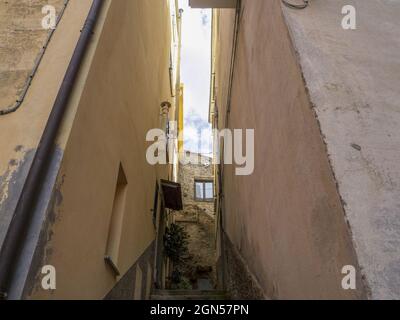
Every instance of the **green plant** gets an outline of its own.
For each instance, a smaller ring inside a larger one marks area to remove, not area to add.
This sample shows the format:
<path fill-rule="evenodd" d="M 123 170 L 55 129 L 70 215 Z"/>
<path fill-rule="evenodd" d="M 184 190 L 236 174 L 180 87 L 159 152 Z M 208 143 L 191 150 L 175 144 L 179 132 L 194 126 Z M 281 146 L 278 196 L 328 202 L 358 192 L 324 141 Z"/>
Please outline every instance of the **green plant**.
<path fill-rule="evenodd" d="M 181 277 L 178 282 L 174 283 L 172 289 L 175 290 L 192 290 L 193 288 L 191 284 L 189 279 L 185 277 L 181 276 Z"/>
<path fill-rule="evenodd" d="M 178 264 L 182 262 L 184 257 L 188 254 L 188 235 L 184 229 L 184 228 L 176 224 L 171 224 L 170 227 L 166 227 L 166 229 L 163 240 L 164 240 L 164 251 L 167 257 L 170 258 L 173 263 Z"/>

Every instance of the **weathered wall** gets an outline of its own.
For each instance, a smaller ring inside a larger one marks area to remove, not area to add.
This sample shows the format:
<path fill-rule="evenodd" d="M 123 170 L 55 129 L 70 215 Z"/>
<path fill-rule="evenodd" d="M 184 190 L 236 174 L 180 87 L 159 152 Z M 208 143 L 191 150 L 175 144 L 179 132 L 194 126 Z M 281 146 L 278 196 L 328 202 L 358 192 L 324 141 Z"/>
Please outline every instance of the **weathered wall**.
<path fill-rule="evenodd" d="M 84 1 L 71 1 L 66 12 L 49 45 L 25 99 L 18 111 L 4 116 L 0 116 L 0 134 L 2 138 L 0 145 L 0 243 L 1 246 L 13 214 L 38 143 L 68 65 L 90 6 L 91 1 Z M 29 248 L 25 257 L 28 262 L 19 264 L 25 270 L 17 270 L 18 276 L 16 288 L 16 292 L 10 292 L 10 297 L 16 298 L 21 296 L 33 251 L 40 235 L 37 231 L 29 233 L 30 241 L 26 243 Z M 48 179 L 51 189 L 58 171 L 60 159 L 66 140 L 60 135 L 58 145 L 51 160 L 51 168 Z M 32 16 L 40 16 L 35 12 L 26 13 L 21 3 L 21 11 L 25 12 L 27 20 L 33 23 Z M 32 225 L 36 227 L 42 223 L 44 215 L 40 214 Z M 27 50 L 28 56 L 33 60 L 37 52 Z M 13 66 L 3 64 L 2 67 L 12 70 Z M 43 207 L 48 204 L 42 202 L 40 211 L 44 212 Z M 42 8 L 34 5 L 34 8 L 39 10 Z M 23 14 L 15 19 L 22 18 Z M 24 4 L 29 8 L 29 3 Z M 10 44 L 14 41 L 10 39 Z M 51 190 L 46 190 L 48 194 Z"/>
<path fill-rule="evenodd" d="M 222 288 L 227 291 L 231 299 L 244 300 L 262 300 L 266 298 L 263 290 L 249 268 L 247 264 L 243 259 L 241 255 L 237 250 L 237 249 L 231 242 L 224 232 L 222 232 L 221 236 L 223 240 L 223 258 L 226 260 L 218 267 L 223 268 L 222 273 L 218 275 L 223 279 L 223 284 Z"/>
<path fill-rule="evenodd" d="M 242 4 L 242 12 L 233 85 L 231 111 L 229 121 L 229 128 L 255 128 L 255 172 L 249 176 L 235 176 L 235 168 L 227 164 L 224 168 L 224 229 L 231 243 L 246 264 L 246 268 L 253 276 L 256 286 L 261 288 L 265 297 L 277 299 L 320 299 L 335 298 L 352 299 L 365 297 L 364 287 L 358 272 L 357 290 L 343 291 L 341 284 L 343 276 L 341 272 L 343 265 L 354 265 L 359 272 L 358 263 L 344 215 L 343 209 L 316 118 L 309 100 L 297 59 L 282 13 L 280 1 L 244 0 Z M 223 127 L 226 113 L 227 63 L 226 55 L 232 47 L 228 48 L 226 40 L 220 45 L 217 63 L 217 102 L 220 112 L 219 117 L 220 127 Z M 232 11 L 222 12 L 219 21 L 220 39 L 232 39 L 233 16 Z"/>
<path fill-rule="evenodd" d="M 194 182 L 196 178 L 202 178 L 209 179 L 213 181 L 213 167 L 211 163 L 212 161 L 210 157 L 200 156 L 195 153 L 190 153 L 190 158 L 193 159 L 196 157 L 199 157 L 198 164 L 189 163 L 185 164 L 181 164 L 179 168 L 179 182 L 181 183 L 183 202 L 184 208 L 184 212 L 190 215 L 190 213 L 196 213 L 198 208 L 205 211 L 207 214 L 212 215 L 214 214 L 214 201 L 208 202 L 196 201 L 195 197 L 194 188 Z M 189 155 L 187 158 L 189 159 Z"/>
<path fill-rule="evenodd" d="M 41 22 L 44 16 L 42 13 L 42 7 L 48 4 L 54 6 L 58 14 L 63 6 L 64 0 L 28 0 L 12 1 L 0 0 L 0 59 L 1 63 L 0 68 L 0 111 L 14 105 L 23 90 L 28 77 L 34 66 L 35 61 L 45 43 L 49 31 L 42 28 Z"/>
<path fill-rule="evenodd" d="M 373 299 L 400 299 L 400 156 L 399 150 L 400 140 L 400 114 L 399 109 L 400 89 L 400 2 L 388 0 L 327 0 L 325 1 L 313 1 L 307 10 L 300 12 L 285 9 L 285 14 L 292 38 L 296 48 L 313 105 L 318 118 L 341 195 L 344 201 L 346 214 L 352 233 L 358 258 L 371 290 Z M 342 9 L 344 5 L 353 5 L 356 10 L 357 30 L 345 30 L 341 27 Z"/>
<path fill-rule="evenodd" d="M 215 219 L 210 215 L 205 213 L 198 209 L 198 217 L 196 220 L 187 218 L 187 214 L 183 216 L 175 215 L 175 221 L 181 226 L 182 226 L 189 236 L 188 241 L 188 256 L 185 260 L 179 267 L 184 277 L 191 281 L 191 289 L 207 290 L 214 289 L 216 282 L 216 265 L 215 230 Z"/>
<path fill-rule="evenodd" d="M 153 282 L 154 270 L 152 262 L 154 259 L 154 242 L 142 255 L 136 262 L 125 274 L 118 282 L 114 288 L 106 295 L 105 300 L 148 300 L 151 294 Z"/>
<path fill-rule="evenodd" d="M 48 228 L 49 239 L 41 253 L 42 264 L 55 265 L 57 272 L 57 291 L 45 292 L 37 285 L 29 296 L 34 299 L 50 298 L 99 299 L 104 297 L 117 283 L 152 243 L 155 235 L 151 212 L 154 198 L 154 187 L 157 177 L 167 178 L 166 170 L 160 170 L 157 175 L 156 168 L 146 162 L 146 149 L 148 145 L 145 141 L 147 130 L 160 127 L 160 103 L 171 98 L 169 78 L 170 19 L 168 3 L 162 0 L 142 1 L 119 0 L 106 2 L 94 41 L 95 45 L 90 51 L 71 102 L 72 106 L 63 125 L 60 137 L 65 139 L 65 149 L 58 178 L 58 189 L 59 199 L 54 208 L 54 224 Z M 124 169 L 128 184 L 125 213 L 117 264 L 122 277 L 115 277 L 111 269 L 104 261 L 116 184 L 120 162 Z M 37 284 L 40 284 L 40 274 L 37 274 Z M 143 277 L 147 272 L 141 271 Z M 148 281 L 143 278 L 142 284 Z"/>
<path fill-rule="evenodd" d="M 189 236 L 188 243 L 189 257 L 181 266 L 184 277 L 190 280 L 193 289 L 201 289 L 205 290 L 198 281 L 200 279 L 209 279 L 210 283 L 208 284 L 212 289 L 216 281 L 216 271 L 215 264 L 216 260 L 215 241 L 215 220 L 214 201 L 197 201 L 195 198 L 195 189 L 194 185 L 195 179 L 204 179 L 214 181 L 213 172 L 212 158 L 192 152 L 186 151 L 183 155 L 188 163 L 179 165 L 179 182 L 182 188 L 183 210 L 174 214 L 174 221 L 182 226 Z"/>
<path fill-rule="evenodd" d="M 0 116 L 0 134 L 2 138 L 0 143 L 0 244 L 2 244 L 29 168 L 48 117 L 74 49 L 80 34 L 80 30 L 84 22 L 91 4 L 90 0 L 71 1 L 66 12 L 49 45 L 25 99 L 18 111 L 7 115 Z M 16 52 L 20 52 L 19 44 L 32 48 L 26 49 L 24 57 L 20 61 L 17 53 L 15 60 L 5 59 L 10 63 L 1 65 L 2 70 L 12 71 L 15 66 L 11 62 L 21 62 L 28 70 L 39 52 L 38 43 L 29 41 L 20 44 L 21 39 L 10 40 L 9 44 L 14 43 L 12 50 L 17 47 Z M 25 15 L 15 17 L 11 21 L 11 25 L 17 24 L 28 25 L 34 24 L 34 19 L 40 25 L 42 16 L 36 12 L 42 8 L 36 4 L 40 2 L 25 2 L 17 6 L 18 10 L 14 12 L 17 16 L 20 10 L 25 13 L 26 21 L 21 17 Z M 13 84 L 6 79 L 3 89 L 10 93 L 10 97 L 16 94 L 16 88 L 12 88 Z M 66 141 L 60 135 L 59 144 L 61 154 Z M 15 9 L 14 4 L 9 5 Z M 24 70 L 23 66 L 19 66 Z"/>

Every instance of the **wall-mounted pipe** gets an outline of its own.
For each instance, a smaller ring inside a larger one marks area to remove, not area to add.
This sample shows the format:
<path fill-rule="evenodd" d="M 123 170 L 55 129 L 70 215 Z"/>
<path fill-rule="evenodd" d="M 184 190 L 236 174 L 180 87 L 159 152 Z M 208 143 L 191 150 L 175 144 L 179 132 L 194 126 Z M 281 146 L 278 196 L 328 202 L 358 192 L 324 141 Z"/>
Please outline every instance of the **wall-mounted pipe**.
<path fill-rule="evenodd" d="M 225 119 L 225 128 L 229 128 L 229 123 L 231 110 L 232 94 L 234 77 L 236 64 L 236 59 L 238 44 L 239 33 L 240 27 L 242 8 L 242 0 L 238 0 L 237 3 L 236 13 L 235 18 L 234 29 L 232 49 L 231 60 L 229 80 L 228 90 L 227 105 L 226 110 L 227 108 Z"/>
<path fill-rule="evenodd" d="M 7 294 L 12 284 L 13 272 L 16 268 L 16 264 L 21 253 L 22 248 L 25 241 L 28 227 L 32 220 L 32 214 L 45 179 L 48 162 L 54 149 L 56 138 L 70 97 L 82 62 L 89 44 L 104 1 L 102 0 L 93 0 L 91 7 L 72 57 L 58 93 L 35 155 L 24 185 L 0 252 L 0 298 L 7 299 Z"/>

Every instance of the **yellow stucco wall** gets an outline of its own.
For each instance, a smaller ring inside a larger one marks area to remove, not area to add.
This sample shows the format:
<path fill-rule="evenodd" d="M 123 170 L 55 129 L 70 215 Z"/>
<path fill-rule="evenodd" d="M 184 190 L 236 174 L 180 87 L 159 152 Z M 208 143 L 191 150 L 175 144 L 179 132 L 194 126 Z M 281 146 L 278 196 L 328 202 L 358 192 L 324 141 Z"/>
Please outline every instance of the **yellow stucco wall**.
<path fill-rule="evenodd" d="M 60 139 L 66 141 L 65 150 L 58 182 L 61 201 L 55 209 L 56 221 L 52 227 L 52 237 L 49 243 L 45 263 L 55 265 L 57 272 L 57 291 L 46 292 L 37 287 L 30 298 L 50 298 L 99 299 L 104 297 L 118 280 L 104 261 L 119 165 L 123 166 L 127 180 L 126 208 L 117 263 L 122 275 L 129 269 L 154 240 L 155 234 L 151 211 L 153 204 L 156 178 L 167 178 L 167 168 L 158 170 L 146 163 L 146 149 L 148 145 L 145 140 L 147 130 L 160 127 L 160 102 L 171 99 L 169 77 L 170 47 L 170 20 L 168 2 L 161 0 L 141 1 L 119 0 L 107 1 L 92 45 L 79 80 L 80 86 L 75 89 L 67 119 L 64 123 Z"/>
<path fill-rule="evenodd" d="M 183 141 L 184 133 L 184 84 L 180 84 L 179 99 L 179 104 L 178 123 L 178 138 L 181 137 L 181 138 L 178 142 L 178 151 L 180 155 L 184 150 L 184 139 Z"/>
<path fill-rule="evenodd" d="M 16 112 L 6 115 L 0 116 L 0 163 L 0 244 L 3 239 L 14 209 L 26 175 L 26 170 L 29 166 L 48 118 L 51 109 L 65 73 L 91 4 L 90 0 L 71 1 L 49 45 L 24 101 Z M 65 142 L 61 136 L 58 143 L 62 149 Z M 1 68 L 9 68 L 5 63 Z M 34 60 L 34 53 L 30 56 Z"/>

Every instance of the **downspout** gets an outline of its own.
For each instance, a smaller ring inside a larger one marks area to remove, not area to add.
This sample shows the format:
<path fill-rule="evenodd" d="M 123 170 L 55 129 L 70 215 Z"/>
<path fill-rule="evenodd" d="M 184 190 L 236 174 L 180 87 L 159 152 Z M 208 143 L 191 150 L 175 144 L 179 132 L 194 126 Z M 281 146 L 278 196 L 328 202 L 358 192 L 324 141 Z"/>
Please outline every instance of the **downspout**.
<path fill-rule="evenodd" d="M 177 27 L 178 33 L 178 48 L 177 69 L 177 76 L 176 83 L 175 94 L 176 100 L 174 105 L 179 106 L 180 100 L 181 75 L 181 62 L 182 40 L 182 24 L 183 14 L 184 10 L 177 7 L 178 11 Z M 179 108 L 177 107 L 176 106 L 175 118 L 176 119 L 178 119 Z"/>
<path fill-rule="evenodd" d="M 225 152 L 222 152 L 222 164 L 219 165 L 219 174 L 218 176 L 220 188 L 219 193 L 219 218 L 221 243 L 222 271 L 221 276 L 222 278 L 219 282 L 224 291 L 227 289 L 226 278 L 226 274 L 227 258 L 225 250 L 224 231 L 224 227 L 225 219 L 224 221 L 225 207 L 225 179 L 224 170 Z M 232 49 L 230 71 L 228 89 L 228 93 L 224 127 L 225 129 L 229 128 L 229 123 L 231 110 L 231 106 L 233 85 L 236 63 L 236 59 L 240 26 L 240 22 L 242 9 L 242 0 L 237 0 L 237 3 L 234 28 Z M 223 151 L 225 147 L 225 142 L 222 146 Z"/>
<path fill-rule="evenodd" d="M 228 88 L 228 95 L 227 100 L 224 129 L 229 128 L 229 122 L 231 110 L 232 92 L 233 84 L 236 62 L 236 58 L 240 25 L 240 21 L 242 9 L 242 0 L 237 0 L 237 4 L 233 37 L 232 52 L 231 56 L 230 69 L 229 81 Z M 224 192 L 225 188 L 224 183 L 224 165 L 219 166 L 220 191 L 220 204 L 220 220 L 219 220 L 221 231 L 223 230 L 224 224 L 224 219 L 223 215 L 224 211 Z M 223 164 L 225 160 L 225 152 L 222 152 L 222 159 L 219 159 Z M 225 142 L 220 149 L 225 150 Z"/>
<path fill-rule="evenodd" d="M 232 93 L 234 77 L 236 62 L 237 49 L 238 45 L 238 40 L 240 27 L 241 11 L 242 6 L 241 8 L 242 1 L 238 0 L 237 3 L 234 31 L 233 40 L 231 63 L 229 81 L 227 108 L 225 122 L 225 128 L 229 128 L 229 122 L 231 109 Z"/>
<path fill-rule="evenodd" d="M 32 220 L 33 209 L 37 202 L 39 194 L 44 182 L 48 162 L 55 145 L 55 141 L 69 101 L 82 62 L 93 34 L 95 26 L 99 16 L 104 0 L 93 0 L 91 7 L 67 70 L 57 96 L 39 144 L 30 169 L 17 204 L 14 214 L 0 252 L 0 299 L 6 299 L 13 279 L 14 271 L 24 243 L 26 240 L 27 230 Z"/>

